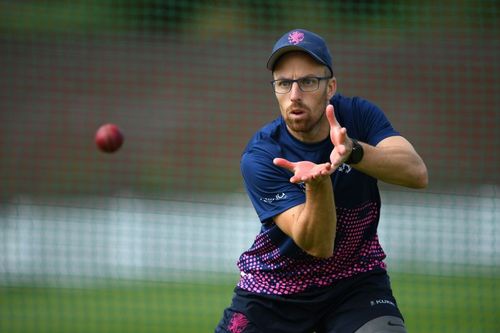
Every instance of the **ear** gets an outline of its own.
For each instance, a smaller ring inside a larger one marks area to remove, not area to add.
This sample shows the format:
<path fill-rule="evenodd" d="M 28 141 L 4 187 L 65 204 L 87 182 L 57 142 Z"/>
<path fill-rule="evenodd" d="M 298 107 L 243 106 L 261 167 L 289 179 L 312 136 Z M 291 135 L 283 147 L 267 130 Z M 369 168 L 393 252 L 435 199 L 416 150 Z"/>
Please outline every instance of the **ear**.
<path fill-rule="evenodd" d="M 335 95 L 337 87 L 337 82 L 335 77 L 332 77 L 328 82 L 327 88 L 327 92 L 328 100 L 329 100 Z"/>

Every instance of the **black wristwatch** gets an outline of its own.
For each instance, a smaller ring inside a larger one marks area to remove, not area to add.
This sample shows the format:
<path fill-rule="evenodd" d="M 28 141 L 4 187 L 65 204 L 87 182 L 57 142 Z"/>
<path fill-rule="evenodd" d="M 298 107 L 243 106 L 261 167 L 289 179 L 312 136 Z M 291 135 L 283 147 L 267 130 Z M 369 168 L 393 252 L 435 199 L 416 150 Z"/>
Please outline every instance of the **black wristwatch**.
<path fill-rule="evenodd" d="M 363 148 L 356 139 L 351 139 L 352 143 L 352 150 L 348 158 L 345 162 L 347 164 L 355 164 L 359 163 L 362 159 L 364 154 Z"/>

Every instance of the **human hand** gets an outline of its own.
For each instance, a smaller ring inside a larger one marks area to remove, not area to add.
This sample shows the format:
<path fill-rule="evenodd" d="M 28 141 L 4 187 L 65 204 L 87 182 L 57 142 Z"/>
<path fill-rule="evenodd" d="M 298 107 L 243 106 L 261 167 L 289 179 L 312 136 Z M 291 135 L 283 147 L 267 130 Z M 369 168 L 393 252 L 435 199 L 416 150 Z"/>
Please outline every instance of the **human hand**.
<path fill-rule="evenodd" d="M 290 178 L 290 182 L 294 183 L 298 183 L 302 182 L 311 184 L 319 182 L 332 174 L 335 169 L 333 169 L 330 163 L 317 164 L 312 162 L 308 161 L 291 162 L 283 158 L 275 158 L 273 161 L 274 164 L 278 166 L 287 169 L 295 174 Z"/>
<path fill-rule="evenodd" d="M 326 115 L 330 125 L 330 137 L 332 144 L 333 142 L 334 148 L 330 155 L 330 160 L 332 168 L 335 169 L 347 160 L 352 149 L 351 141 L 347 135 L 347 131 L 345 127 L 341 127 L 336 118 L 334 112 L 334 108 L 331 104 L 326 107 Z M 350 145 L 348 147 L 346 143 Z"/>

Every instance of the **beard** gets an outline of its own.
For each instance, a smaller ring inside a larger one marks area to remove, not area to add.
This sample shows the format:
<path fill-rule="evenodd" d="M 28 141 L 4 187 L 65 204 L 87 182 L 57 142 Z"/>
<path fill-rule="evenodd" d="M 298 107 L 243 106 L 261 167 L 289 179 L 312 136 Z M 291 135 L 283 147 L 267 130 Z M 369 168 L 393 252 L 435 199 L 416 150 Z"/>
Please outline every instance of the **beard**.
<path fill-rule="evenodd" d="M 301 103 L 297 103 L 292 105 L 288 107 L 285 113 L 285 122 L 290 130 L 294 132 L 306 134 L 307 133 L 312 133 L 317 128 L 319 128 L 320 124 L 325 116 L 325 112 L 314 111 L 305 105 Z M 326 104 L 325 106 L 322 110 L 326 109 Z"/>

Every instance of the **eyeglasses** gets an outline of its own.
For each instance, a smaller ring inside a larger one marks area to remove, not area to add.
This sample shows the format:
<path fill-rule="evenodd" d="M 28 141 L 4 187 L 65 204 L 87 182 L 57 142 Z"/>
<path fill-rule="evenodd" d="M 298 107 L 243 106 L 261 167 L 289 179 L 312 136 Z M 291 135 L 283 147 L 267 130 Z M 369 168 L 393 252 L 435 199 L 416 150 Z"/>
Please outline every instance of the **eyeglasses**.
<path fill-rule="evenodd" d="M 300 90 L 304 92 L 311 92 L 317 90 L 319 86 L 320 81 L 330 79 L 333 77 L 329 76 L 327 77 L 305 77 L 294 80 L 288 79 L 281 79 L 270 81 L 276 93 L 283 94 L 290 92 L 294 82 L 297 82 Z"/>

